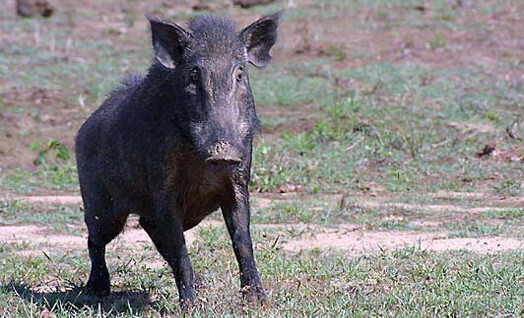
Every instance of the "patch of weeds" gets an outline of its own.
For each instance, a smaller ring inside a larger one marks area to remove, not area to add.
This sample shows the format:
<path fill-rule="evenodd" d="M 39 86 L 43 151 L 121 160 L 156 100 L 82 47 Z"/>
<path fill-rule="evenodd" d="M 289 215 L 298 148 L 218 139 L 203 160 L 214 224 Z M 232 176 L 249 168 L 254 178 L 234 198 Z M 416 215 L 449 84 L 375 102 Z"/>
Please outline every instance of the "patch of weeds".
<path fill-rule="evenodd" d="M 456 17 L 455 16 L 452 12 L 448 11 L 443 11 L 445 12 L 441 12 L 439 16 L 439 19 L 446 21 L 454 21 Z"/>
<path fill-rule="evenodd" d="M 30 243 L 26 241 L 21 241 L 23 242 L 4 242 L 0 243 L 0 254 L 6 254 L 13 253 L 19 251 L 27 250 L 31 247 Z"/>
<path fill-rule="evenodd" d="M 433 36 L 433 40 L 429 43 L 430 48 L 434 50 L 444 48 L 446 45 L 446 41 L 441 31 L 436 31 Z"/>
<path fill-rule="evenodd" d="M 492 210 L 481 214 L 485 217 L 492 218 L 508 219 L 512 219 L 514 218 L 518 220 L 519 219 L 524 219 L 524 208 L 518 208 L 510 209 L 510 208 L 506 210 Z"/>
<path fill-rule="evenodd" d="M 49 227 L 56 231 L 76 234 L 80 234 L 83 224 L 83 214 L 80 207 L 76 206 L 51 205 L 46 207 L 36 206 L 27 202 L 19 200 L 14 200 L 10 201 L 0 201 L 0 224 L 5 225 L 34 224 Z"/>
<path fill-rule="evenodd" d="M 71 160 L 68 148 L 64 145 L 62 141 L 55 139 L 51 139 L 44 143 L 37 141 L 33 142 L 30 148 L 37 154 L 34 162 L 36 166 L 40 167 L 38 171 L 33 173 L 27 171 L 19 168 L 7 172 L 0 181 L 1 185 L 8 189 L 16 191 L 18 193 L 28 193 L 41 188 L 76 190 L 78 187 L 78 179 L 76 167 Z"/>
<path fill-rule="evenodd" d="M 401 218 L 395 218 L 387 220 L 382 220 L 370 218 L 362 218 L 356 222 L 360 225 L 364 226 L 365 229 L 370 230 L 375 230 L 400 231 L 405 231 L 414 229 L 405 219 Z"/>
<path fill-rule="evenodd" d="M 285 228 L 286 232 L 286 235 L 290 235 L 288 236 L 293 239 L 297 239 L 302 237 L 309 233 L 309 229 L 301 228 L 293 226 L 289 226 Z"/>
<path fill-rule="evenodd" d="M 128 291 L 120 287 L 120 281 L 117 272 L 112 274 L 114 279 L 113 286 L 117 291 L 113 293 L 107 298 L 103 299 L 86 294 L 82 287 L 89 269 L 84 254 L 82 258 L 76 252 L 61 254 L 32 255 L 28 257 L 15 254 L 8 255 L 0 261 L 0 279 L 2 292 L 0 298 L 0 307 L 10 306 L 10 315 L 5 317 L 20 317 L 33 316 L 29 313 L 46 313 L 59 316 L 68 316 L 90 317 L 94 316 L 107 317 L 119 314 L 136 314 L 143 311 L 150 303 L 146 294 L 136 290 L 136 285 Z M 131 275 L 128 279 L 132 280 L 139 275 Z M 110 264 L 110 268 L 119 268 L 118 263 L 115 267 Z"/>
<path fill-rule="evenodd" d="M 400 197 L 392 199 L 394 202 L 403 203 L 431 204 L 450 204 L 459 206 L 470 207 L 475 207 L 482 206 L 486 203 L 479 198 L 471 198 L 462 196 L 452 197 L 435 197 L 420 193 L 415 193 L 413 194 L 406 194 Z"/>
<path fill-rule="evenodd" d="M 202 14 L 201 11 L 188 11 L 178 10 L 167 16 L 167 20 L 170 21 L 187 21 L 197 16 Z M 159 9 L 160 12 L 157 13 L 161 15 L 166 13 L 163 10 Z"/>
<path fill-rule="evenodd" d="M 320 53 L 328 56 L 333 58 L 338 61 L 345 61 L 348 56 L 344 47 L 340 46 L 331 45 L 323 49 L 322 49 Z"/>
<path fill-rule="evenodd" d="M 439 187 L 441 189 L 451 191 L 466 191 L 466 192 L 470 191 L 474 191 L 475 189 L 472 185 L 472 184 L 468 182 L 464 182 L 463 180 L 444 180 L 440 182 Z"/>
<path fill-rule="evenodd" d="M 322 192 L 338 190 L 351 185 L 356 171 L 360 171 L 359 178 L 365 181 L 370 170 L 378 173 L 373 175 L 387 185 L 388 190 L 398 192 L 413 191 L 419 189 L 434 191 L 440 189 L 459 190 L 463 191 L 474 188 L 476 183 L 485 181 L 487 175 L 496 174 L 506 176 L 515 171 L 515 164 L 505 162 L 498 166 L 488 161 L 479 162 L 468 159 L 485 140 L 485 134 L 478 134 L 474 128 L 450 130 L 447 124 L 450 120 L 468 122 L 486 119 L 485 115 L 492 119 L 497 100 L 506 95 L 507 87 L 494 92 L 490 81 L 481 70 L 455 71 L 446 70 L 438 71 L 424 67 L 384 63 L 348 70 L 334 71 L 315 64 L 308 69 L 305 64 L 295 64 L 284 70 L 292 77 L 301 76 L 321 79 L 328 91 L 315 93 L 304 86 L 291 91 L 311 96 L 309 101 L 319 106 L 313 129 L 302 133 L 283 133 L 283 140 L 265 142 L 255 145 L 252 188 L 259 191 L 276 191 L 284 184 L 301 185 L 305 190 Z M 357 79 L 363 83 L 361 89 L 349 91 L 338 83 L 345 78 Z M 299 99 L 292 98 L 279 103 L 301 103 Z M 274 80 L 279 76 L 276 72 L 263 75 Z M 440 176 L 437 182 L 426 176 Z M 507 120 L 501 114 L 500 121 Z"/>
<path fill-rule="evenodd" d="M 404 192 L 412 190 L 416 187 L 413 181 L 414 176 L 413 176 L 412 172 L 402 167 L 392 167 L 389 171 L 389 178 L 386 180 L 384 180 L 384 184 L 387 186 L 388 190 L 395 192 Z"/>
<path fill-rule="evenodd" d="M 258 209 L 252 211 L 252 219 L 254 223 L 281 223 L 285 224 L 304 223 L 310 223 L 326 225 L 332 225 L 338 222 L 342 222 L 347 219 L 347 213 L 336 208 L 335 204 L 332 204 L 317 200 L 307 200 L 303 201 L 276 201 L 272 203 L 270 207 Z"/>
<path fill-rule="evenodd" d="M 362 225 L 366 230 L 396 230 L 403 231 L 422 230 L 418 227 L 410 224 L 411 220 L 427 217 L 426 212 L 405 209 L 393 207 L 384 206 L 380 208 L 367 208 L 354 204 L 352 205 L 347 205 L 344 209 L 349 223 Z"/>
<path fill-rule="evenodd" d="M 114 271 L 114 285 L 118 286 L 118 288 L 126 290 L 131 290 L 142 293 L 149 293 L 155 290 L 155 288 L 158 284 L 158 281 L 161 276 L 168 276 L 170 271 L 169 266 L 154 268 L 147 266 L 147 262 L 149 258 L 149 253 L 134 255 L 129 255 L 125 253 L 124 255 L 120 254 L 116 259 L 112 259 L 109 263 L 113 265 Z M 142 275 L 137 275 L 138 271 L 142 273 Z"/>
<path fill-rule="evenodd" d="M 1 185 L 6 188 L 21 194 L 31 193 L 38 189 L 47 188 L 47 189 L 68 190 L 78 190 L 78 180 L 76 166 L 71 163 L 57 168 L 43 169 L 35 173 L 32 173 L 18 168 L 7 172 L 1 180 Z"/>
<path fill-rule="evenodd" d="M 432 316 L 518 316 L 521 290 L 517 280 L 523 269 L 521 252 L 507 252 L 494 255 L 482 255 L 460 251 L 439 253 L 426 251 L 414 245 L 392 251 L 380 251 L 349 259 L 346 254 L 318 249 L 299 253 L 289 253 L 278 248 L 276 234 L 262 233 L 268 237 L 257 237 L 258 246 L 255 252 L 263 282 L 270 299 L 280 305 L 249 309 L 252 316 L 279 317 L 284 311 L 293 316 L 311 316 L 320 315 L 324 317 L 347 316 Z M 88 264 L 74 251 L 73 254 L 25 257 L 9 253 L 0 260 L 0 307 L 9 309 L 13 316 L 27 316 L 27 309 L 34 313 L 49 312 L 58 316 L 132 316 L 181 315 L 176 300 L 178 296 L 172 273 L 167 267 L 149 268 L 143 264 L 144 260 L 140 254 L 109 261 L 113 292 L 107 299 L 95 299 L 81 293 L 80 287 L 87 277 Z M 245 310 L 238 292 L 238 272 L 231 247 L 224 246 L 209 254 L 196 253 L 192 258 L 198 282 L 196 306 L 189 316 L 202 316 L 245 315 Z"/>
<path fill-rule="evenodd" d="M 315 76 L 297 76 L 288 74 L 283 70 L 274 66 L 262 72 L 254 71 L 251 75 L 252 78 L 251 83 L 254 97 L 258 104 L 270 107 L 294 105 L 306 104 L 315 101 L 329 98 L 328 82 L 327 78 Z M 311 63 L 306 63 L 296 66 L 300 69 L 311 65 Z"/>
<path fill-rule="evenodd" d="M 282 20 L 285 21 L 302 20 L 317 14 L 314 10 L 309 10 L 301 6 L 297 6 L 292 8 L 285 8 L 285 13 L 282 17 Z M 246 10 L 258 15 L 264 15 L 271 14 L 277 11 L 284 9 L 283 3 L 279 2 L 276 2 L 263 5 L 256 5 L 249 8 Z"/>
<path fill-rule="evenodd" d="M 7 243 L 1 243 L 0 246 L 0 253 L 7 253 L 12 251 L 12 247 L 11 244 Z"/>
<path fill-rule="evenodd" d="M 521 183 L 522 182 L 513 179 L 509 179 L 504 181 L 498 186 L 495 187 L 495 194 L 500 195 L 518 196 L 522 194 Z"/>
<path fill-rule="evenodd" d="M 500 236 L 506 234 L 511 234 L 515 229 L 515 224 L 512 222 L 495 222 L 480 220 L 476 220 L 472 221 L 468 221 L 456 222 L 445 223 L 444 226 L 446 229 L 450 230 L 449 237 L 465 237 L 463 238 L 472 237 L 495 236 Z"/>
<path fill-rule="evenodd" d="M 34 164 L 38 166 L 54 167 L 62 165 L 70 161 L 71 157 L 70 156 L 69 151 L 62 141 L 55 139 L 51 139 L 44 143 L 37 141 L 34 142 L 29 146 L 32 151 L 37 153 L 37 157 L 34 161 Z"/>
<path fill-rule="evenodd" d="M 501 119 L 500 115 L 493 111 L 494 110 L 490 110 L 482 114 L 482 117 L 487 119 L 496 123 L 501 121 Z"/>
<path fill-rule="evenodd" d="M 253 190 L 261 192 L 268 191 L 276 191 L 281 185 L 290 181 L 290 176 L 291 172 L 284 167 L 281 163 L 286 158 L 283 158 L 283 154 L 273 150 L 275 146 L 263 143 L 262 143 L 254 147 L 253 154 L 253 169 L 250 183 Z"/>
<path fill-rule="evenodd" d="M 198 228 L 198 232 L 200 239 L 197 243 L 193 244 L 193 247 L 197 249 L 197 250 L 204 249 L 211 251 L 218 249 L 225 245 L 229 244 L 228 241 L 229 238 L 227 232 L 224 227 L 210 226 L 202 226 Z"/>

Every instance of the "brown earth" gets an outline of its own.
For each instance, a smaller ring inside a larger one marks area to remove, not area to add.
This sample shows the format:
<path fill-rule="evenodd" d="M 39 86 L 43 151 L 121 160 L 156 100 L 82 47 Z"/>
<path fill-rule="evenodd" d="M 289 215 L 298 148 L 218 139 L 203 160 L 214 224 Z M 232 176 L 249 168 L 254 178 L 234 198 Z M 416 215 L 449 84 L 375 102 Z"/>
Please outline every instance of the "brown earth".
<path fill-rule="evenodd" d="M 306 249 L 335 250 L 344 250 L 350 255 L 354 256 L 369 252 L 374 252 L 380 250 L 392 250 L 404 247 L 415 246 L 427 250 L 441 251 L 444 250 L 465 250 L 480 253 L 492 253 L 500 251 L 520 249 L 524 246 L 524 241 L 511 238 L 492 237 L 470 238 L 448 238 L 446 233 L 411 233 L 396 231 L 366 231 L 355 225 L 345 225 L 335 229 L 331 229 L 316 227 L 308 237 L 292 240 L 285 241 L 283 245 L 284 249 L 295 252 Z"/>
<path fill-rule="evenodd" d="M 491 237 L 469 238 L 450 238 L 446 232 L 428 233 L 418 233 L 395 231 L 380 231 L 368 230 L 361 226 L 349 224 L 340 225 L 336 228 L 329 228 L 316 225 L 292 224 L 253 224 L 253 228 L 276 230 L 282 237 L 282 248 L 290 252 L 297 252 L 308 249 L 337 250 L 346 251 L 350 257 L 380 250 L 392 250 L 408 246 L 415 246 L 423 249 L 436 251 L 449 250 L 465 250 L 480 253 L 494 253 L 500 251 L 522 249 L 524 241 L 513 238 Z M 73 249 L 84 249 L 86 245 L 87 234 L 76 235 L 57 233 L 46 227 L 30 225 L 0 226 L 0 242 L 16 242 L 29 244 L 30 248 L 19 252 L 27 254 L 39 253 L 42 245 L 49 247 L 59 247 Z M 140 228 L 136 217 L 130 217 L 123 233 L 109 245 L 109 249 L 143 249 L 144 245 L 152 245 L 149 236 Z M 58 204 L 80 204 L 81 198 L 74 196 L 40 196 L 30 197 L 26 196 L 15 198 L 33 203 Z M 427 209 L 438 212 L 442 212 L 450 209 L 456 211 L 461 209 L 466 213 L 474 213 L 497 209 L 493 207 L 486 207 L 469 209 L 448 205 L 444 206 L 430 205 L 425 207 L 423 204 L 415 205 L 402 204 L 402 208 Z M 203 226 L 223 226 L 222 222 L 213 220 L 206 220 L 198 227 L 184 233 L 188 244 L 198 239 L 197 229 Z M 254 208 L 265 208 L 271 206 L 273 200 L 262 198 L 255 198 Z M 469 193 L 448 193 L 440 192 L 440 196 L 476 196 Z M 422 222 L 417 225 L 429 227 L 440 226 L 438 222 Z M 291 230 L 303 233 L 297 237 L 293 237 L 289 234 Z M 384 207 L 384 205 L 375 201 L 372 206 Z M 160 261 L 150 266 L 163 266 Z"/>
<path fill-rule="evenodd" d="M 428 47 L 437 30 L 426 28 L 391 27 L 387 14 L 376 20 L 376 29 L 353 28 L 353 22 L 374 20 L 384 10 L 397 15 L 407 14 L 414 9 L 408 6 L 365 7 L 353 13 L 328 19 L 322 17 L 320 12 L 337 10 L 310 0 L 293 2 L 295 6 L 313 8 L 320 13 L 307 20 L 286 20 L 282 29 L 281 40 L 274 49 L 275 63 L 313 60 L 320 57 L 329 58 L 332 69 L 358 67 L 382 61 L 397 63 L 412 63 L 443 69 L 454 69 L 478 65 L 485 66 L 490 75 L 512 81 L 518 85 L 522 84 L 522 40 L 524 1 L 509 5 L 501 4 L 499 10 L 482 18 L 468 14 L 459 14 L 456 19 L 472 28 L 471 32 L 454 31 L 450 27 L 438 30 L 447 43 L 445 47 L 434 49 Z M 55 138 L 63 141 L 68 148 L 73 149 L 75 133 L 88 114 L 99 106 L 95 102 L 79 107 L 77 97 L 88 93 L 88 87 L 58 87 L 54 89 L 44 88 L 37 82 L 16 88 L 7 78 L 0 78 L 0 96 L 4 104 L 26 108 L 25 113 L 0 111 L 0 174 L 8 169 L 19 168 L 34 171 L 38 169 L 33 163 L 36 156 L 29 148 L 32 142 L 44 138 Z M 267 227 L 283 233 L 283 249 L 292 252 L 314 248 L 343 250 L 352 255 L 383 249 L 392 249 L 413 245 L 430 250 L 453 250 L 462 249 L 483 253 L 522 248 L 522 240 L 496 237 L 474 238 L 449 238 L 447 233 L 411 233 L 395 231 L 370 231 L 354 225 L 343 225 L 336 229 L 314 226 L 307 229 L 305 236 L 290 237 L 285 230 L 290 227 L 300 228 L 304 225 L 265 225 L 255 224 L 254 227 Z M 163 16 L 169 17 L 182 13 L 190 13 L 191 1 L 152 1 L 148 2 L 112 1 L 110 6 L 102 1 L 88 1 L 54 0 L 57 12 L 49 21 L 48 27 L 58 29 L 61 25 L 54 25 L 53 19 L 60 14 L 69 15 L 68 23 L 73 27 L 71 37 L 77 41 L 100 42 L 113 46 L 118 42 L 118 49 L 124 51 L 149 50 L 149 43 L 143 40 L 147 22 L 141 14 L 160 7 Z M 449 204 L 396 203 L 373 184 L 367 194 L 346 196 L 363 207 L 384 207 L 435 212 L 452 211 L 471 214 L 524 206 L 524 197 L 501 198 L 487 192 L 463 193 L 443 191 L 427 195 L 439 199 L 480 199 L 483 206 L 471 208 Z M 0 226 L 0 242 L 25 242 L 31 249 L 20 253 L 40 252 L 39 246 L 57 246 L 76 249 L 85 249 L 86 236 L 57 233 L 48 228 L 29 225 Z M 271 140 L 277 140 L 283 132 L 298 133 L 312 130 L 315 122 L 311 117 L 317 106 L 308 104 L 277 108 L 258 105 L 261 117 L 272 119 L 287 116 L 295 119 L 267 129 L 262 133 Z M 140 247 L 151 242 L 146 233 L 131 221 L 123 234 L 109 248 Z M 78 205 L 82 202 L 78 196 L 63 196 L 64 191 L 54 191 L 55 196 L 25 197 L 16 198 L 36 204 Z M 489 124 L 451 122 L 448 126 L 462 133 L 495 133 L 497 128 Z M 257 196 L 255 200 L 259 208 L 269 207 L 274 200 L 305 199 L 299 193 L 271 193 Z M 58 58 L 89 65 L 98 62 L 90 55 L 73 49 L 56 54 Z M 254 14 L 233 7 L 229 12 L 243 27 L 255 18 Z M 513 160 L 524 150 L 523 148 L 495 151 L 492 157 Z M 358 80 L 340 79 L 338 84 L 343 92 L 354 90 L 361 86 Z M 16 45 L 20 35 L 0 31 L 0 44 Z M 439 13 L 426 6 L 420 12 L 420 19 L 433 17 Z M 414 220 L 415 224 L 428 227 L 439 227 L 439 222 Z M 492 31 L 486 33 L 476 32 L 474 25 L 480 21 Z M 35 31 L 29 38 L 35 47 L 44 48 Z M 342 195 L 315 197 L 336 203 L 341 201 Z M 197 239 L 196 233 L 191 231 L 185 234 L 189 243 Z M 16 65 L 24 72 L 31 72 L 31 65 Z M 131 12 L 137 17 L 133 23 L 126 22 L 126 18 Z M 504 62 L 515 66 L 511 71 L 500 67 Z M 15 0 L 7 0 L 5 7 L 15 8 Z M 8 18 L 17 24 L 15 10 Z M 218 222 L 206 221 L 202 225 L 217 226 Z M 337 51 L 343 53 L 346 58 L 336 59 Z M 484 189 L 490 185 L 488 181 L 477 189 Z M 320 69 L 317 76 L 328 76 Z M 353 52 L 367 52 L 367 55 L 358 55 Z M 476 1 L 475 5 L 483 6 L 483 1 Z M 42 194 L 52 194 L 47 190 L 42 190 Z M 123 69 L 122 74 L 131 70 Z"/>
<path fill-rule="evenodd" d="M 520 14 L 524 9 L 524 2 L 510 5 L 503 5 L 493 14 L 480 17 L 468 11 L 470 7 L 460 9 L 463 13 L 456 16 L 457 22 L 472 27 L 472 32 L 457 32 L 444 28 L 438 30 L 446 40 L 447 45 L 441 49 L 432 49 L 427 47 L 435 35 L 435 29 L 419 27 L 392 27 L 390 14 L 398 18 L 416 11 L 420 13 L 419 19 L 432 18 L 441 14 L 430 6 L 423 6 L 423 10 L 414 6 L 398 5 L 380 6 L 365 6 L 352 13 L 337 16 L 336 7 L 307 0 L 294 2 L 290 10 L 311 9 L 318 13 L 305 20 L 287 20 L 281 30 L 281 40 L 274 49 L 275 63 L 306 61 L 323 57 L 333 58 L 330 64 L 333 68 L 357 67 L 382 61 L 413 63 L 441 68 L 457 68 L 478 65 L 489 65 L 488 71 L 494 76 L 521 82 L 523 73 L 516 66 L 513 71 L 502 70 L 498 65 L 507 62 L 518 66 L 522 61 L 522 38 L 520 30 L 524 29 L 524 22 Z M 28 108 L 27 113 L 0 112 L 0 169 L 19 167 L 36 170 L 32 163 L 36 155 L 29 149 L 30 143 L 43 137 L 61 139 L 69 149 L 73 148 L 75 134 L 88 113 L 92 112 L 99 105 L 91 104 L 79 107 L 77 97 L 89 92 L 87 88 L 73 87 L 46 89 L 35 83 L 22 87 L 13 86 L 7 78 L 0 78 L 0 95 L 4 104 Z M 71 39 L 78 41 L 94 41 L 106 43 L 112 46 L 118 42 L 118 50 L 139 51 L 149 50 L 149 44 L 141 40 L 147 21 L 140 14 L 154 10 L 165 17 L 191 13 L 191 8 L 195 1 L 186 0 L 177 2 L 161 1 L 142 2 L 114 1 L 110 5 L 88 1 L 54 0 L 53 4 L 57 9 L 57 15 L 69 16 L 68 24 L 72 29 Z M 263 132 L 270 138 L 277 138 L 284 131 L 293 133 L 311 130 L 315 123 L 308 116 L 311 112 L 306 105 L 273 109 L 260 105 L 259 112 L 268 118 L 283 116 L 292 116 L 297 119 Z M 73 49 L 56 54 L 75 63 L 96 64 L 91 55 Z M 257 16 L 234 6 L 227 11 L 242 26 L 246 25 Z M 16 45 L 20 35 L 0 32 L 0 42 L 9 45 Z M 340 88 L 345 92 L 359 87 L 358 81 L 341 79 Z M 15 0 L 8 0 L 4 7 L 13 9 L 8 18 L 16 24 Z M 356 22 L 376 22 L 376 29 L 365 29 L 353 27 Z M 496 32 L 475 32 L 474 26 L 480 21 Z M 488 132 L 494 127 L 474 127 L 473 123 L 470 128 Z M 34 35 L 31 39 L 37 47 L 45 45 Z M 18 65 L 22 72 L 31 72 L 30 66 Z M 353 56 L 352 52 L 368 52 L 370 56 Z M 338 60 L 335 54 L 337 50 L 344 53 L 345 58 Z M 54 15 L 46 27 L 57 28 L 54 24 Z M 321 12 L 333 14 L 332 18 L 326 19 Z M 474 6 L 484 6 L 483 1 L 477 1 Z M 320 71 L 319 76 L 327 76 Z M 79 17 L 73 19 L 73 13 Z M 131 70 L 125 69 L 122 74 Z"/>
<path fill-rule="evenodd" d="M 334 229 L 317 226 L 308 226 L 306 237 L 294 238 L 286 237 L 286 229 L 295 228 L 303 228 L 305 225 L 289 224 L 253 224 L 253 228 L 275 229 L 284 236 L 282 247 L 289 252 L 298 252 L 302 250 L 316 249 L 327 250 L 342 250 L 347 252 L 349 256 L 356 256 L 380 250 L 391 250 L 411 246 L 420 247 L 421 249 L 438 251 L 447 250 L 465 250 L 480 253 L 494 253 L 500 251 L 523 249 L 524 241 L 512 238 L 492 237 L 468 238 L 448 238 L 445 233 L 432 234 L 424 233 L 411 233 L 396 231 L 367 231 L 356 225 L 344 225 Z M 86 249 L 87 235 L 59 234 L 45 227 L 29 225 L 21 226 L 0 226 L 0 242 L 9 243 L 15 242 L 28 244 L 28 248 L 17 252 L 26 255 L 38 254 L 44 252 L 46 248 L 57 248 L 73 250 Z M 145 245 L 152 245 L 150 238 L 142 229 L 127 226 L 124 232 L 108 246 L 108 250 L 113 251 L 134 249 L 142 251 Z M 191 245 L 198 237 L 194 229 L 185 233 L 187 245 Z M 207 221 L 198 226 L 223 226 L 220 222 Z M 155 262 L 154 266 L 163 264 L 163 262 Z"/>

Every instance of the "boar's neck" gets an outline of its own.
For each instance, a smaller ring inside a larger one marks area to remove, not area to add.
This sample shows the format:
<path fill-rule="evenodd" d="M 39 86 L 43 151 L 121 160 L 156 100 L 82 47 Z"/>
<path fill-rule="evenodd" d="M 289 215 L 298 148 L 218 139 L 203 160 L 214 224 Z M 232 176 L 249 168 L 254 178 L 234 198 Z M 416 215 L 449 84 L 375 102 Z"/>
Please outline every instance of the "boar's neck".
<path fill-rule="evenodd" d="M 129 107 L 129 112 L 132 113 L 135 120 L 139 120 L 149 126 L 148 132 L 158 134 L 169 135 L 173 134 L 185 136 L 187 131 L 186 127 L 188 120 L 186 113 L 184 110 L 185 103 L 181 95 L 181 87 L 178 83 L 178 72 L 169 70 L 155 63 L 151 68 L 138 89 L 134 91 L 130 101 L 133 107 Z"/>

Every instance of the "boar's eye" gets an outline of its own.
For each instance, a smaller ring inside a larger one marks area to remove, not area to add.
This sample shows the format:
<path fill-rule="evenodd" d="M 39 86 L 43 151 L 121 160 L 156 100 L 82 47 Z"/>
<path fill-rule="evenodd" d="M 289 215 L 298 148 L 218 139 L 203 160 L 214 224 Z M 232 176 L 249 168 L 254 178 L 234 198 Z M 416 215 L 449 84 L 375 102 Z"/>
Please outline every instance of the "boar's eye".
<path fill-rule="evenodd" d="M 241 66 L 239 66 L 236 77 L 236 79 L 238 82 L 242 81 L 243 77 L 243 67 Z"/>
<path fill-rule="evenodd" d="M 194 82 L 198 81 L 199 77 L 198 70 L 195 68 L 193 68 L 189 73 L 189 77 L 192 82 Z"/>

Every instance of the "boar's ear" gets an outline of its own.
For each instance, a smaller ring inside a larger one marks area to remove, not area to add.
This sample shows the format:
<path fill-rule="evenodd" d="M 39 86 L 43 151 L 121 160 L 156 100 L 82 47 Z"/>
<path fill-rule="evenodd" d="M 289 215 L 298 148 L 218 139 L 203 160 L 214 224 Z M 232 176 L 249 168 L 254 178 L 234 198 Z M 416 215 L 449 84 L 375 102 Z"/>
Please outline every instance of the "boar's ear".
<path fill-rule="evenodd" d="M 272 57 L 269 53 L 270 49 L 275 43 L 277 39 L 277 29 L 279 21 L 283 11 L 279 11 L 271 15 L 265 16 L 250 25 L 240 32 L 239 36 L 242 43 L 246 46 L 248 61 L 255 66 L 260 68 L 268 64 Z"/>
<path fill-rule="evenodd" d="M 176 24 L 164 21 L 150 15 L 145 15 L 151 24 L 152 40 L 154 49 L 155 57 L 163 66 L 173 69 L 174 68 L 181 63 L 184 49 L 189 44 L 190 34 L 185 30 Z"/>

